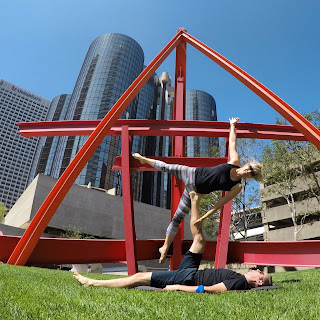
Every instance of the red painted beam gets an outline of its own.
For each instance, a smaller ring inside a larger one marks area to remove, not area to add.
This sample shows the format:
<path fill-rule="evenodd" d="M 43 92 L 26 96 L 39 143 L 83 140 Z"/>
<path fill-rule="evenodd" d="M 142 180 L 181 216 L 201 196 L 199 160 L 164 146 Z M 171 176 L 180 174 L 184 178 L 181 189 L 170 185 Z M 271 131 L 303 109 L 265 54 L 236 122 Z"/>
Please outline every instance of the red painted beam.
<path fill-rule="evenodd" d="M 191 167 L 207 166 L 207 167 L 211 166 L 215 166 L 227 162 L 227 158 L 203 158 L 201 157 L 197 158 L 175 157 L 150 157 L 156 160 L 164 161 L 169 164 L 176 164 L 185 165 Z M 146 164 L 142 164 L 137 160 L 132 157 L 130 159 L 130 171 L 136 172 L 141 171 L 158 171 L 158 170 Z M 122 170 L 122 157 L 116 157 L 112 170 L 118 171 Z"/>
<path fill-rule="evenodd" d="M 255 241 L 231 242 L 229 244 L 228 263 L 237 263 L 238 261 L 241 263 L 257 265 L 284 266 L 301 266 L 320 267 L 320 241 L 309 241 L 305 241 L 285 242 L 287 241 L 271 242 L 268 241 L 264 242 Z"/>
<path fill-rule="evenodd" d="M 32 254 L 26 263 L 29 265 L 64 264 L 83 263 L 102 263 L 122 261 L 126 261 L 125 246 L 125 240 L 67 239 L 40 238 Z M 228 259 L 227 263 L 233 263 L 259 265 L 280 266 L 299 266 L 320 267 L 320 240 L 305 241 L 287 242 L 283 241 L 275 242 L 251 241 L 229 242 Z M 163 239 L 136 240 L 136 253 L 138 261 L 144 260 L 159 259 L 159 254 L 158 250 L 163 243 Z M 13 249 L 15 248 L 21 237 L 2 235 L 0 238 L 0 261 L 7 262 Z M 203 256 L 203 260 L 214 260 L 216 243 L 215 241 L 207 241 L 206 247 Z M 191 240 L 183 240 L 182 245 L 182 255 L 190 248 Z"/>
<path fill-rule="evenodd" d="M 88 239 L 40 238 L 32 254 L 26 264 L 29 265 L 67 264 L 82 263 L 106 263 L 123 261 L 127 261 L 125 244 L 125 240 L 109 240 Z M 136 254 L 137 260 L 144 260 L 159 259 L 159 249 L 163 243 L 163 240 L 152 239 L 150 240 L 136 240 Z M 0 236 L 0 261 L 7 262 L 12 252 L 21 238 L 20 236 Z M 173 252 L 169 251 L 170 255 Z"/>
<path fill-rule="evenodd" d="M 106 135 L 112 135 L 121 136 L 121 127 L 126 125 L 129 126 L 129 135 L 146 136 L 196 136 L 219 137 L 228 137 L 229 131 L 229 122 L 195 121 L 186 120 L 182 121 L 172 120 L 118 120 Z M 81 121 L 75 120 L 73 121 L 32 122 L 18 123 L 19 129 L 18 133 L 26 137 L 39 136 L 65 136 L 90 135 L 95 129 L 101 120 L 93 120 Z M 292 126 L 263 124 L 241 123 L 237 123 L 237 134 L 238 138 L 254 138 L 265 139 L 288 140 L 306 141 L 307 139 L 296 129 Z"/>
<path fill-rule="evenodd" d="M 63 264 L 82 263 L 91 263 L 126 261 L 125 246 L 125 240 L 101 240 L 63 239 L 40 238 L 32 254 L 26 263 L 29 265 Z M 0 261 L 7 262 L 12 252 L 22 237 L 6 236 L 0 236 Z"/>

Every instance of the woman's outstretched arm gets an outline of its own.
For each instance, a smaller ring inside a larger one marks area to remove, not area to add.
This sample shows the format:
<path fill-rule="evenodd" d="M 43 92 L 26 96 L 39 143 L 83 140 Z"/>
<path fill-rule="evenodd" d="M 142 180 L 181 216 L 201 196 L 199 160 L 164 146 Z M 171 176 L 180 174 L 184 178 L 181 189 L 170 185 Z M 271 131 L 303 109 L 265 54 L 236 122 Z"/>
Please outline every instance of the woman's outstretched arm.
<path fill-rule="evenodd" d="M 233 186 L 231 190 L 215 204 L 214 208 L 209 211 L 199 219 L 194 222 L 195 226 L 196 225 L 204 220 L 216 212 L 223 206 L 234 198 L 238 195 L 242 188 L 242 186 L 240 183 L 234 186 Z"/>
<path fill-rule="evenodd" d="M 229 150 L 230 160 L 228 163 L 238 166 L 239 166 L 240 162 L 239 161 L 239 155 L 236 149 L 236 123 L 238 122 L 239 118 L 237 117 L 235 118 L 233 118 L 229 119 L 230 123 L 229 142 Z"/>

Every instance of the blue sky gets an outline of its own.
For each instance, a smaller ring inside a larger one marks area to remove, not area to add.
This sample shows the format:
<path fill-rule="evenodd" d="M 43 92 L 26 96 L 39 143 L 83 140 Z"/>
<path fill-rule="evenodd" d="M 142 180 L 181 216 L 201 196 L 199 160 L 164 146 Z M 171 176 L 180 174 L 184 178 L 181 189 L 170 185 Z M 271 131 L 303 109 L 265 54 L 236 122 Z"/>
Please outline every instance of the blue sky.
<path fill-rule="evenodd" d="M 1 32 L 0 69 L 0 77 L 24 88 L 50 99 L 62 93 L 71 93 L 87 51 L 92 41 L 101 34 L 114 32 L 126 34 L 136 40 L 145 52 L 145 65 L 149 63 L 172 38 L 180 27 L 186 28 L 189 33 L 215 50 L 236 64 L 265 85 L 299 112 L 308 112 L 319 109 L 320 91 L 320 64 L 319 60 L 320 44 L 320 0 L 270 0 L 178 1 L 157 2 L 148 0 L 123 1 L 79 0 L 50 1 L 20 0 L 2 1 L 0 15 Z M 209 93 L 216 99 L 218 120 L 225 121 L 232 116 L 239 116 L 242 122 L 273 123 L 278 115 L 274 110 L 247 88 L 206 57 L 188 45 L 187 54 L 187 89 L 199 89 Z M 167 70 L 172 77 L 174 73 L 174 54 L 171 54 L 165 63 L 160 67 L 158 73 Z"/>

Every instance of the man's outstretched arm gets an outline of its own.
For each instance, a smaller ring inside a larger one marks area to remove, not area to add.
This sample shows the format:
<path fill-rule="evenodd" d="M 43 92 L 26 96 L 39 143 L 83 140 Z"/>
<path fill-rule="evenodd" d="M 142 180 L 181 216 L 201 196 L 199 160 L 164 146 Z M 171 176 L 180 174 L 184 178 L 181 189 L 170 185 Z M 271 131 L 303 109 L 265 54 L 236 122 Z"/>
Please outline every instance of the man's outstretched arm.
<path fill-rule="evenodd" d="M 196 286 L 190 286 L 182 285 L 176 284 L 178 285 L 168 285 L 162 290 L 167 291 L 180 291 L 192 293 L 195 293 L 198 287 Z M 227 291 L 227 289 L 223 282 L 222 282 L 212 286 L 204 286 L 204 288 L 205 292 L 210 293 L 218 293 Z"/>

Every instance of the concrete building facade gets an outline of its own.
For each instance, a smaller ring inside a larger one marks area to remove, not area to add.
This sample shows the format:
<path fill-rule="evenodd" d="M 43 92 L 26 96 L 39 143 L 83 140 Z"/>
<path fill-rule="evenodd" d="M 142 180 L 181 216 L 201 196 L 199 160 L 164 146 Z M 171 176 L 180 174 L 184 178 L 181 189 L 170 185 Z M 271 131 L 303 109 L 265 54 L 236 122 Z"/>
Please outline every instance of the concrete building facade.
<path fill-rule="evenodd" d="M 266 186 L 260 183 L 260 195 L 263 206 L 262 215 L 262 221 L 264 225 L 264 241 L 284 241 L 307 240 L 320 240 L 320 204 L 315 196 L 310 196 L 310 182 L 315 178 L 307 178 L 297 177 L 292 184 L 291 190 L 288 188 L 282 188 L 281 193 L 285 195 L 293 195 L 295 205 L 297 226 L 294 226 L 292 212 L 284 196 L 275 191 L 275 185 L 270 185 Z M 315 176 L 319 182 L 320 180 L 320 171 L 315 172 Z M 320 158 L 318 155 L 318 159 L 313 164 L 319 166 Z"/>
<path fill-rule="evenodd" d="M 114 196 L 110 195 L 105 192 L 77 185 L 73 185 L 50 221 L 45 231 L 47 236 L 59 236 L 69 230 L 70 231 L 76 230 L 84 234 L 101 238 L 118 239 L 124 239 L 123 208 L 122 197 Z M 7 226 L 24 229 L 28 227 L 31 221 L 58 179 L 40 174 L 34 179 L 9 212 L 4 219 L 3 224 Z M 167 226 L 170 222 L 170 211 L 162 208 L 155 207 L 139 202 L 134 202 L 135 222 L 137 239 L 163 239 Z M 192 239 L 190 229 L 186 227 L 186 239 Z M 186 223 L 190 222 L 188 217 Z"/>

